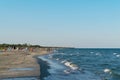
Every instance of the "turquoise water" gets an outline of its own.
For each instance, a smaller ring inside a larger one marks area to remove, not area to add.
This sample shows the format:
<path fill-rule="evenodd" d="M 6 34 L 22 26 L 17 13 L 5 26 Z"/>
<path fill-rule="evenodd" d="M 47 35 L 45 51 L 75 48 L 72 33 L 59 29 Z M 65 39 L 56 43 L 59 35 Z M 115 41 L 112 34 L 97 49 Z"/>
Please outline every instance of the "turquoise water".
<path fill-rule="evenodd" d="M 120 49 L 62 49 L 54 52 L 54 54 L 46 55 L 47 56 L 38 57 L 48 62 L 51 68 L 50 67 L 49 71 L 51 74 L 51 75 L 43 79 L 46 80 L 78 80 L 120 80 Z"/>

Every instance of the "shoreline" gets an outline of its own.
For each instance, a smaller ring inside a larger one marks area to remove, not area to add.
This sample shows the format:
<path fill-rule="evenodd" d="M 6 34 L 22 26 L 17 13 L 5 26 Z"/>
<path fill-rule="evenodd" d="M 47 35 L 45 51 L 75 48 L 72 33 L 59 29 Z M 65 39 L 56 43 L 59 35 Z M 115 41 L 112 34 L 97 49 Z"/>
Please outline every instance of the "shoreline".
<path fill-rule="evenodd" d="M 51 53 L 53 51 L 48 51 L 44 50 L 44 51 L 37 52 L 33 52 L 29 54 L 26 54 L 26 52 L 23 53 L 19 51 L 17 52 L 5 52 L 5 54 L 0 54 L 0 65 L 3 65 L 1 66 L 0 67 L 0 80 L 2 79 L 6 79 L 21 78 L 30 78 L 35 77 L 36 79 L 37 80 L 43 80 L 43 78 L 48 76 L 49 75 L 50 75 L 48 71 L 49 67 L 47 63 L 47 62 L 44 61 L 38 58 L 38 56 L 46 55 Z M 11 70 L 10 72 L 10 69 L 22 69 L 25 68 L 30 68 L 34 70 Z M 4 58 L 1 58 L 2 57 Z"/>
<path fill-rule="evenodd" d="M 39 58 L 38 59 L 38 55 L 37 58 L 36 58 L 38 63 L 40 67 L 40 80 L 44 80 L 44 78 L 50 75 L 50 72 L 49 74 L 48 69 L 50 69 L 50 68 L 49 64 L 45 61 Z"/>

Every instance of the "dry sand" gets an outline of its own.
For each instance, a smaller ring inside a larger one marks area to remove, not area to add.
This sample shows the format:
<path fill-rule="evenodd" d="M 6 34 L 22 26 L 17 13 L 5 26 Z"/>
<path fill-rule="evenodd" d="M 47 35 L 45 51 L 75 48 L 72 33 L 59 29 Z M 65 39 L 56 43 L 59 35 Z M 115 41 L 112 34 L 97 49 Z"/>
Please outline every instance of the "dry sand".
<path fill-rule="evenodd" d="M 30 76 L 36 77 L 40 77 L 40 67 L 38 63 L 37 64 L 37 60 L 38 59 L 34 58 L 34 56 L 39 55 L 43 55 L 49 53 L 46 51 L 42 51 L 38 53 L 39 52 L 30 52 L 18 51 L 14 51 L 12 52 L 5 52 L 2 54 L 0 54 L 0 78 L 8 78 L 23 77 L 32 77 Z M 12 69 L 16 69 L 14 68 L 18 69 L 25 68 L 30 68 L 34 70 L 10 70 Z"/>

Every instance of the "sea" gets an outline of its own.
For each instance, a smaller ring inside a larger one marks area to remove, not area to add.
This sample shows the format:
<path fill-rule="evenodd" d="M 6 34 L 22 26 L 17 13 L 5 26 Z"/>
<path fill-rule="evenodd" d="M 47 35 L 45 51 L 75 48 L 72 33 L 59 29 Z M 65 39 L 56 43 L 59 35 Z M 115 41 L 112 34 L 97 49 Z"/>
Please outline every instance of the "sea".
<path fill-rule="evenodd" d="M 44 80 L 120 80 L 120 49 L 116 49 L 108 48 L 110 49 L 104 48 L 103 49 L 101 48 L 96 49 L 90 48 L 67 48 L 63 49 L 55 50 L 52 54 L 41 56 L 39 56 L 39 58 L 47 62 L 50 67 L 48 70 L 48 72 L 51 74 L 48 76 L 44 77 Z"/>

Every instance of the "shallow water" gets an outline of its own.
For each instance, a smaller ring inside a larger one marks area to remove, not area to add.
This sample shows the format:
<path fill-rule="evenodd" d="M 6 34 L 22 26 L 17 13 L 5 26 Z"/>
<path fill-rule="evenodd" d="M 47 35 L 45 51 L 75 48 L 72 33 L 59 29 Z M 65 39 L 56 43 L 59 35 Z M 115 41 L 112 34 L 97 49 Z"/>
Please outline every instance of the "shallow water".
<path fill-rule="evenodd" d="M 24 70 L 30 71 L 34 70 L 34 68 L 13 68 L 8 70 L 13 71 L 26 71 Z"/>
<path fill-rule="evenodd" d="M 49 72 L 52 74 L 44 79 L 47 80 L 79 80 L 120 80 L 120 49 L 60 49 L 62 50 L 55 51 L 54 54 L 49 55 L 40 57 L 38 57 L 48 62 L 51 68 L 50 67 Z"/>

